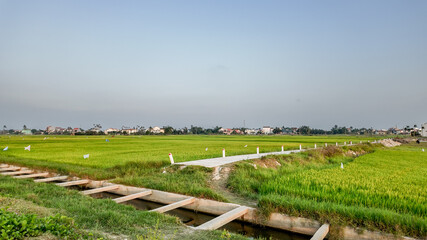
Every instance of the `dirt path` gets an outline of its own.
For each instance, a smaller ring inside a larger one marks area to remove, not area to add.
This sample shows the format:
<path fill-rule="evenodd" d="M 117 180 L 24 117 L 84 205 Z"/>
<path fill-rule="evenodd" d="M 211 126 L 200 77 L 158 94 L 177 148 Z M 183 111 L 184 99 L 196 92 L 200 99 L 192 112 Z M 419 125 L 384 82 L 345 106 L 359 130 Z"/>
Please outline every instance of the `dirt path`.
<path fill-rule="evenodd" d="M 256 208 L 257 206 L 257 201 L 255 200 L 246 198 L 234 193 L 227 188 L 227 184 L 229 176 L 232 170 L 232 166 L 225 166 L 221 167 L 217 167 L 214 169 L 210 183 L 211 188 L 223 196 L 229 201 L 232 203 L 241 204 L 239 205 L 244 205 Z"/>

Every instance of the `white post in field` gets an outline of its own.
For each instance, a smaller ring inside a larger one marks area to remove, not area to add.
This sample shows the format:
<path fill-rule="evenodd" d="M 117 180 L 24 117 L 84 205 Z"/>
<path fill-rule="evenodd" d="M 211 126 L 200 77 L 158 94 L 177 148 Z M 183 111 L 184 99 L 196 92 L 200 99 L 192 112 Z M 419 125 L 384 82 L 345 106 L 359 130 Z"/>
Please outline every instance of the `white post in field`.
<path fill-rule="evenodd" d="M 259 154 L 259 145 L 257 148 L 257 154 Z"/>
<path fill-rule="evenodd" d="M 360 145 L 362 142 L 363 141 L 360 141 Z"/>
<path fill-rule="evenodd" d="M 353 144 L 351 140 L 350 143 L 351 146 Z"/>
<path fill-rule="evenodd" d="M 169 156 L 171 164 L 174 164 L 174 160 L 172 154 L 173 153 L 169 153 Z"/>
<path fill-rule="evenodd" d="M 315 150 L 317 148 L 317 144 L 315 144 L 314 146 Z"/>
<path fill-rule="evenodd" d="M 327 145 L 329 144 L 325 143 L 325 147 L 329 146 Z"/>
<path fill-rule="evenodd" d="M 284 146 L 282 144 L 281 149 L 282 153 L 284 150 Z"/>
<path fill-rule="evenodd" d="M 299 146 L 300 150 L 302 150 L 302 147 L 300 143 L 300 148 Z"/>
<path fill-rule="evenodd" d="M 225 156 L 225 149 L 222 149 L 222 153 L 224 159 Z"/>
<path fill-rule="evenodd" d="M 344 142 L 344 145 L 346 145 L 346 142 Z"/>
<path fill-rule="evenodd" d="M 336 146 L 338 146 L 338 143 L 336 141 Z"/>

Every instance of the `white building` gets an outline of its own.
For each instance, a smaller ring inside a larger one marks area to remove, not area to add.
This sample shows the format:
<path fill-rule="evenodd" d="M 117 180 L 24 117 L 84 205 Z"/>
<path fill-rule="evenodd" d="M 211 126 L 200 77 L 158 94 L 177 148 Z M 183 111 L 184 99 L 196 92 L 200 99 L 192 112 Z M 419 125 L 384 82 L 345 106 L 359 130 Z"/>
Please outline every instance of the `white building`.
<path fill-rule="evenodd" d="M 426 137 L 427 137 L 427 123 L 425 123 L 421 125 L 421 136 Z"/>
<path fill-rule="evenodd" d="M 116 133 L 120 131 L 119 129 L 113 128 L 109 128 L 105 130 L 104 133 L 108 135 L 110 133 Z"/>
<path fill-rule="evenodd" d="M 258 130 L 254 129 L 245 129 L 245 133 L 249 135 L 256 135 L 258 132 Z"/>
<path fill-rule="evenodd" d="M 161 128 L 157 126 L 156 126 L 151 129 L 151 133 L 156 134 L 164 133 L 164 129 Z"/>
<path fill-rule="evenodd" d="M 263 134 L 273 134 L 273 128 L 272 128 L 268 126 L 263 126 L 262 131 Z"/>
<path fill-rule="evenodd" d="M 136 129 L 129 128 L 131 129 L 122 129 L 122 133 L 123 132 L 129 135 L 137 133 L 139 131 Z"/>

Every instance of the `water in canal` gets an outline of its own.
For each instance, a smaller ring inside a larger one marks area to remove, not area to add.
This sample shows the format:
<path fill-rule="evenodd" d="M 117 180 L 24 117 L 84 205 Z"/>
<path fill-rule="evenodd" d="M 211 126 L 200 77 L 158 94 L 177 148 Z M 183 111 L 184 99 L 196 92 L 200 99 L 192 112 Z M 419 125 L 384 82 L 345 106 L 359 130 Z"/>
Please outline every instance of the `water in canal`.
<path fill-rule="evenodd" d="M 272 239 L 297 240 L 305 240 L 310 239 L 310 236 L 303 235 L 294 233 L 257 225 L 252 224 L 236 220 L 229 223 L 218 229 L 221 230 L 226 229 L 227 231 L 241 234 L 245 236 L 254 238 L 261 237 L 268 239 Z M 165 212 L 167 214 L 175 216 L 181 219 L 182 222 L 187 225 L 196 227 L 216 217 L 216 216 L 208 214 L 193 211 L 181 208 L 180 208 Z M 164 206 L 163 204 L 143 200 L 139 199 L 133 199 L 122 204 L 133 205 L 136 209 L 145 210 L 149 210 Z M 121 195 L 103 192 L 104 193 L 100 193 L 89 195 L 95 198 L 114 198 L 121 197 Z"/>

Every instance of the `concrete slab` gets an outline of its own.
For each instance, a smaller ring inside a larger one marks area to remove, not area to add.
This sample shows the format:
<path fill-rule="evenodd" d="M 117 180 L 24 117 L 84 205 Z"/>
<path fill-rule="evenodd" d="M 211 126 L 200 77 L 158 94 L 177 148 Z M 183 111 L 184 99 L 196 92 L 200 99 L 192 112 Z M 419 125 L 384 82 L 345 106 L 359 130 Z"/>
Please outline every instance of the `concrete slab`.
<path fill-rule="evenodd" d="M 156 212 L 163 213 L 180 207 L 193 203 L 196 199 L 193 197 L 191 197 L 168 205 L 164 206 L 151 210 L 151 212 Z"/>
<path fill-rule="evenodd" d="M 323 224 L 316 232 L 310 240 L 323 240 L 325 238 L 329 231 L 329 224 Z"/>
<path fill-rule="evenodd" d="M 116 203 L 120 203 L 124 202 L 141 197 L 146 196 L 152 194 L 152 192 L 151 190 L 148 190 L 133 194 L 132 194 L 117 198 L 113 199 Z"/>
<path fill-rule="evenodd" d="M 49 173 L 45 172 L 43 173 L 38 173 L 26 175 L 16 176 L 14 176 L 14 178 L 21 179 L 30 178 L 41 177 L 45 177 L 49 175 Z"/>
<path fill-rule="evenodd" d="M 33 173 L 33 170 L 20 170 L 22 171 L 6 172 L 2 172 L 1 174 L 6 176 L 10 176 L 19 175 Z"/>
<path fill-rule="evenodd" d="M 281 155 L 294 153 L 299 152 L 301 152 L 301 150 L 288 150 L 290 151 L 271 152 L 267 153 L 253 154 L 241 155 L 225 157 L 214 158 L 198 160 L 193 161 L 183 162 L 176 163 L 176 164 L 189 166 L 190 165 L 194 165 L 207 167 L 211 168 L 220 166 L 240 161 L 260 158 L 264 156 L 273 155 Z"/>
<path fill-rule="evenodd" d="M 89 183 L 89 180 L 76 180 L 74 181 L 70 181 L 61 183 L 57 183 L 56 185 L 64 187 L 71 186 L 79 185 L 83 185 Z"/>
<path fill-rule="evenodd" d="M 245 206 L 241 206 L 237 208 L 223 214 L 199 226 L 194 229 L 203 230 L 213 230 L 217 229 L 222 226 L 244 215 L 248 212 L 249 208 Z"/>
<path fill-rule="evenodd" d="M 103 192 L 107 191 L 114 190 L 118 189 L 120 187 L 117 185 L 112 185 L 110 186 L 102 187 L 89 190 L 82 191 L 81 193 L 85 195 L 89 195 L 91 194 Z"/>
<path fill-rule="evenodd" d="M 19 167 L 7 167 L 5 168 L 0 168 L 0 172 L 12 171 L 16 171 L 22 169 Z"/>
<path fill-rule="evenodd" d="M 65 180 L 69 177 L 67 176 L 57 176 L 55 177 L 46 178 L 42 179 L 38 179 L 34 180 L 34 182 L 41 183 L 54 181 Z"/>

